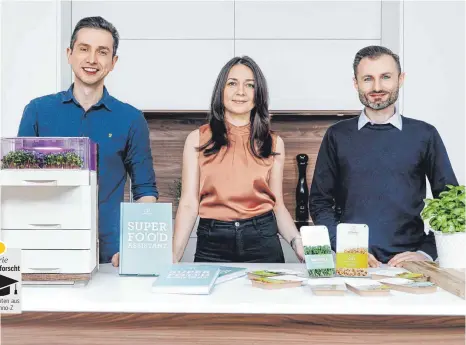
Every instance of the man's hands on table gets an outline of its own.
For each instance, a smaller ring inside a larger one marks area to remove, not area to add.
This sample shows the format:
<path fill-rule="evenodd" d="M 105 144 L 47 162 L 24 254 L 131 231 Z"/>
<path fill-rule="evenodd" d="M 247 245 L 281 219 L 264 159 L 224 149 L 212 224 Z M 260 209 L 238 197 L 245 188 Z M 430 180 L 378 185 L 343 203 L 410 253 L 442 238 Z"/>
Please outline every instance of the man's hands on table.
<path fill-rule="evenodd" d="M 399 268 L 403 266 L 403 262 L 408 261 L 430 261 L 428 257 L 422 253 L 416 252 L 404 252 L 396 255 L 390 260 L 388 261 L 387 265 L 390 267 L 397 267 Z M 383 264 L 377 260 L 373 254 L 369 253 L 368 258 L 369 267 L 374 268 L 380 267 Z"/>

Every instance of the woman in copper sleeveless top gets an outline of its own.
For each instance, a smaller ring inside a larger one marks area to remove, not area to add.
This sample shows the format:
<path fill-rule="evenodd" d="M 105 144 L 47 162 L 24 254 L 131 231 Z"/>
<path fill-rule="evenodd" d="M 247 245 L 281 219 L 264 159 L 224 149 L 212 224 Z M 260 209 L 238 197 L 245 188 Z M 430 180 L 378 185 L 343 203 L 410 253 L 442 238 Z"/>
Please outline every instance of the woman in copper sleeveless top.
<path fill-rule="evenodd" d="M 198 214 L 200 218 L 197 230 L 196 262 L 284 262 L 283 251 L 279 240 L 278 233 L 291 245 L 300 260 L 304 262 L 304 252 L 298 231 L 283 201 L 282 184 L 285 155 L 283 140 L 270 130 L 270 116 L 268 110 L 268 93 L 265 78 L 256 63 L 249 57 L 236 57 L 229 61 L 220 72 L 212 96 L 209 123 L 190 133 L 186 140 L 183 155 L 182 192 L 176 217 L 173 244 L 174 262 L 178 262 L 182 257 Z"/>

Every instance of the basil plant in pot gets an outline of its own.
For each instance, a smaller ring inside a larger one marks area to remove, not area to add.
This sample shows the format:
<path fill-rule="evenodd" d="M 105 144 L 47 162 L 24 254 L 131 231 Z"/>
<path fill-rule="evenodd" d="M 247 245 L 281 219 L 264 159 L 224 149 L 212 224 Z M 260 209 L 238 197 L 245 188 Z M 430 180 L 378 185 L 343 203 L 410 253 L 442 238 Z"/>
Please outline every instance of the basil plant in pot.
<path fill-rule="evenodd" d="M 439 198 L 429 199 L 425 199 L 425 207 L 421 213 L 422 219 L 427 222 L 430 229 L 435 235 L 439 266 L 445 268 L 465 268 L 466 264 L 466 237 L 465 218 L 466 196 L 466 187 L 463 185 L 458 186 L 446 185 L 447 189 L 439 194 Z"/>

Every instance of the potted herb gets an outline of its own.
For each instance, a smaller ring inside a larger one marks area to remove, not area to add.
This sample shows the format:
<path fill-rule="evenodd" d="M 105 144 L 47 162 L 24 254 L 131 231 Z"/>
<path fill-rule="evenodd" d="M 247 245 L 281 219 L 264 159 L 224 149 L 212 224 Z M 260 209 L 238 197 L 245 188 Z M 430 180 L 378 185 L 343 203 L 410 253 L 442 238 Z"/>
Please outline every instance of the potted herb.
<path fill-rule="evenodd" d="M 52 169 L 57 168 L 58 162 L 57 154 L 53 153 L 51 154 L 46 154 L 44 158 L 44 162 L 43 167 L 44 168 Z"/>
<path fill-rule="evenodd" d="M 43 155 L 33 152 L 25 150 L 19 150 L 15 151 L 11 151 L 2 158 L 2 169 L 24 169 L 39 168 L 42 163 L 43 159 Z"/>
<path fill-rule="evenodd" d="M 2 167 L 4 169 L 39 169 L 43 168 L 54 169 L 78 169 L 83 167 L 83 159 L 73 151 L 67 151 L 60 153 L 46 153 L 46 154 L 39 152 L 20 149 L 22 150 L 18 150 L 12 151 L 7 154 L 1 159 Z"/>
<path fill-rule="evenodd" d="M 447 189 L 439 194 L 439 198 L 429 199 L 425 199 L 425 207 L 421 213 L 422 219 L 427 222 L 429 228 L 435 235 L 439 266 L 446 268 L 465 268 L 466 262 L 466 235 L 465 218 L 466 196 L 466 187 L 463 185 L 458 186 L 446 185 Z"/>
<path fill-rule="evenodd" d="M 83 159 L 73 151 L 69 151 L 64 154 L 65 163 L 66 161 L 65 167 L 71 169 L 77 169 L 82 167 L 83 165 Z"/>
<path fill-rule="evenodd" d="M 55 169 L 77 169 L 82 167 L 83 161 L 81 157 L 74 152 L 69 151 L 62 153 L 52 153 L 45 155 L 44 164 L 44 168 Z"/>

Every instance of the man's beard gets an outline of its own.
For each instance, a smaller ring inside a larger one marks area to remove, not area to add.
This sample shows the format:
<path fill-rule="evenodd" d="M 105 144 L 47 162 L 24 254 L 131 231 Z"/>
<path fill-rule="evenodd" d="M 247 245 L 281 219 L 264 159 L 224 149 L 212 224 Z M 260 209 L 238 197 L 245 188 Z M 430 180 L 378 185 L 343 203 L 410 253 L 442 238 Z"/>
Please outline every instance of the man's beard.
<path fill-rule="evenodd" d="M 359 96 L 359 98 L 362 104 L 374 110 L 381 110 L 386 108 L 393 104 L 397 101 L 399 92 L 399 88 L 398 87 L 392 92 L 388 92 L 389 95 L 387 100 L 385 101 L 371 102 L 367 96 L 363 92 L 359 91 L 358 90 Z M 372 91 L 369 93 L 374 93 L 387 92 L 382 90 L 380 91 Z"/>

